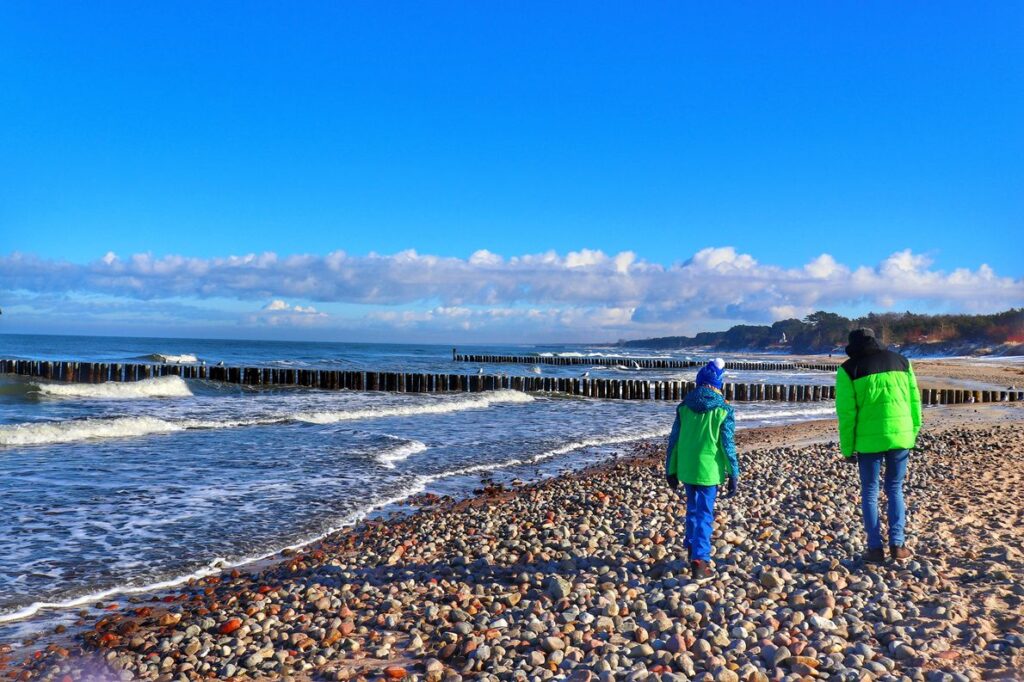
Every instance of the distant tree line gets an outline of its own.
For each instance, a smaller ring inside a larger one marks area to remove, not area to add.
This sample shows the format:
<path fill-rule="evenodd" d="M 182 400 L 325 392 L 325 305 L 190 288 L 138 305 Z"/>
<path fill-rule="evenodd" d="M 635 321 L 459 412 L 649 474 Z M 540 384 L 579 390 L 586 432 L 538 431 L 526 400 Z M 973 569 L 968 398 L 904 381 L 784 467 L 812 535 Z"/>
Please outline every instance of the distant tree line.
<path fill-rule="evenodd" d="M 870 327 L 884 344 L 899 346 L 953 346 L 959 344 L 985 345 L 1024 344 L 1024 308 L 985 315 L 951 314 L 931 315 L 910 313 L 873 313 L 853 319 L 820 310 L 802 319 L 783 319 L 771 325 L 738 325 L 722 332 L 701 332 L 692 337 L 674 336 L 620 342 L 619 346 L 668 349 L 707 347 L 723 350 L 775 350 L 796 353 L 816 353 L 840 350 L 845 346 L 849 330 L 861 327 Z"/>

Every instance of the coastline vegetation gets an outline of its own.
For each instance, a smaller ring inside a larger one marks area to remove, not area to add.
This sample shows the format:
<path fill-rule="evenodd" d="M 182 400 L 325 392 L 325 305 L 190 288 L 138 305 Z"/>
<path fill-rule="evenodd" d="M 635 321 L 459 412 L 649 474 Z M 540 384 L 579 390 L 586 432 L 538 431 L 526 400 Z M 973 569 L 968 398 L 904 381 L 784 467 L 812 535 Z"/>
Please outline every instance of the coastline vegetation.
<path fill-rule="evenodd" d="M 674 336 L 622 341 L 618 345 L 624 347 L 675 349 L 697 347 L 721 350 L 751 350 L 805 353 L 842 352 L 849 331 L 859 327 L 868 327 L 874 330 L 883 343 L 912 351 L 919 355 L 946 354 L 959 351 L 983 353 L 996 347 L 1005 354 L 1021 354 L 1024 350 L 1024 308 L 1016 308 L 1001 312 L 981 315 L 955 314 L 875 313 L 851 319 L 832 312 L 818 311 L 801 320 L 793 318 L 778 321 L 770 325 L 736 325 L 725 331 L 701 332 L 693 336 Z"/>

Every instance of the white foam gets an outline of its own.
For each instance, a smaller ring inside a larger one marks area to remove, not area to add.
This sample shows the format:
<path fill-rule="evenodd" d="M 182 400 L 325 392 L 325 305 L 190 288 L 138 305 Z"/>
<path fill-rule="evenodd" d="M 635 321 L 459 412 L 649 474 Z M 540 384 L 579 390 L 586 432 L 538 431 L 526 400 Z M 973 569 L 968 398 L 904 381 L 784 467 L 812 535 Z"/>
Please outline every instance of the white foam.
<path fill-rule="evenodd" d="M 628 433 L 601 438 L 586 439 L 572 442 L 545 452 L 532 458 L 532 461 L 538 461 L 560 455 L 567 454 L 573 451 L 590 447 L 604 446 L 663 437 L 669 435 L 670 429 L 658 429 L 650 431 Z"/>
<path fill-rule="evenodd" d="M 163 363 L 195 363 L 199 361 L 196 355 L 187 353 L 185 354 L 168 354 L 154 353 L 146 357 L 152 360 Z"/>
<path fill-rule="evenodd" d="M 378 454 L 377 458 L 386 468 L 395 468 L 397 462 L 404 460 L 413 455 L 427 450 L 428 446 L 423 442 L 416 440 L 407 441 L 399 438 L 393 437 L 401 443 L 398 446 L 384 451 Z"/>
<path fill-rule="evenodd" d="M 598 447 L 631 442 L 667 436 L 670 432 L 667 428 L 651 431 L 635 432 L 600 438 L 586 439 L 569 443 L 526 458 L 518 458 L 489 463 L 474 465 L 428 475 L 421 477 L 425 484 L 453 477 L 503 469 L 517 466 L 534 464 L 547 459 L 589 447 Z"/>
<path fill-rule="evenodd" d="M 93 439 L 134 437 L 158 433 L 165 433 L 184 430 L 182 425 L 152 417 L 141 416 L 107 419 L 88 419 L 27 423 L 0 426 L 0 446 L 16 446 L 64 443 Z"/>
<path fill-rule="evenodd" d="M 116 595 L 148 593 L 175 587 L 193 580 L 213 575 L 230 568 L 254 563 L 274 557 L 284 551 L 301 549 L 326 537 L 358 523 L 377 510 L 400 503 L 425 491 L 429 483 L 456 476 L 516 466 L 588 446 L 629 441 L 644 438 L 644 433 L 603 439 L 596 439 L 570 444 L 524 460 L 516 459 L 495 463 L 478 465 L 416 477 L 409 486 L 393 496 L 379 500 L 340 519 L 335 524 L 314 536 L 303 539 L 293 544 L 258 555 L 246 557 L 229 563 L 222 558 L 216 558 L 203 567 L 191 573 L 139 586 L 120 586 L 59 602 L 36 602 L 20 610 L 0 615 L 0 624 L 25 619 L 45 610 L 73 608 L 105 600 Z M 668 432 L 658 432 L 661 436 Z"/>
<path fill-rule="evenodd" d="M 735 416 L 737 421 L 749 421 L 765 419 L 774 419 L 780 417 L 818 417 L 822 416 L 835 415 L 835 407 L 831 405 L 827 407 L 810 407 L 803 409 L 759 410 L 745 410 L 739 409 L 735 410 Z"/>
<path fill-rule="evenodd" d="M 339 410 L 296 413 L 291 417 L 295 420 L 318 424 L 328 424 L 343 421 L 399 416 L 408 416 L 457 412 L 466 410 L 487 408 L 494 404 L 507 403 L 531 403 L 534 398 L 522 392 L 506 390 L 501 390 L 474 395 L 466 398 L 437 400 L 429 403 L 412 405 L 388 405 L 375 408 L 356 410 Z"/>
<path fill-rule="evenodd" d="M 419 477 L 409 486 L 396 495 L 370 504 L 344 517 L 326 530 L 314 536 L 303 539 L 299 542 L 258 555 L 246 557 L 230 562 L 219 556 L 196 571 L 164 580 L 137 586 L 118 586 L 60 602 L 36 602 L 17 611 L 6 613 L 0 613 L 0 624 L 21 620 L 32 616 L 44 610 L 73 608 L 105 600 L 113 596 L 146 593 L 177 587 L 187 582 L 219 573 L 230 568 L 251 564 L 274 557 L 284 551 L 300 549 L 353 525 L 366 518 L 376 510 L 401 502 L 424 491 L 426 482 Z"/>
<path fill-rule="evenodd" d="M 146 416 L 84 419 L 0 425 L 0 446 L 19 446 L 66 443 L 97 439 L 136 437 L 194 429 L 217 429 L 279 424 L 295 421 L 318 424 L 329 424 L 345 421 L 389 417 L 447 413 L 473 409 L 483 409 L 497 403 L 530 403 L 535 399 L 524 393 L 504 390 L 478 394 L 465 398 L 437 400 L 427 404 L 405 405 L 389 405 L 368 409 L 310 412 L 218 421 L 190 419 L 171 421 Z"/>
<path fill-rule="evenodd" d="M 96 384 L 74 383 L 69 384 L 41 382 L 32 384 L 34 391 L 44 397 L 63 399 L 73 398 L 102 399 L 138 399 L 162 397 L 189 397 L 193 395 L 185 381 L 179 376 L 165 376 L 131 382 L 108 382 Z"/>
<path fill-rule="evenodd" d="M 230 563 L 219 557 L 193 573 L 139 586 L 116 587 L 61 602 L 37 602 L 18 611 L 0 615 L 0 624 L 30 617 L 43 610 L 72 608 L 105 600 L 114 595 L 146 593 L 176 587 L 189 581 L 218 573 L 228 568 L 250 564 L 273 557 L 283 551 L 302 548 L 363 520 L 375 511 L 396 504 L 425 491 L 430 483 L 453 477 L 531 464 L 588 447 L 597 447 L 663 437 L 668 434 L 667 428 L 653 431 L 627 433 L 618 435 L 574 441 L 529 457 L 475 465 L 418 477 L 407 487 L 395 495 L 375 502 L 344 517 L 327 529 L 313 537 L 305 538 L 294 544 L 255 556 L 246 557 Z M 831 414 L 834 408 L 817 407 L 800 410 L 761 410 L 744 413 L 737 410 L 737 418 L 744 420 L 762 419 L 770 417 L 809 416 Z M 136 431 L 148 425 L 153 433 L 177 430 L 186 427 L 146 417 L 105 420 L 125 431 L 133 430 L 126 422 L 137 421 Z M 474 400 L 459 401 L 462 410 L 483 407 L 496 402 L 528 402 L 533 399 L 523 394 L 512 392 L 496 392 L 491 396 L 500 400 L 480 401 L 486 396 L 473 396 Z M 382 460 L 393 456 L 392 462 L 427 449 L 426 445 L 418 441 L 410 441 L 380 455 Z M 14 427 L 0 427 L 0 444 L 9 444 L 4 437 L 24 427 L 37 427 L 54 425 L 31 424 Z M 188 422 L 188 428 L 211 428 L 218 424 L 241 425 L 242 422 L 194 422 Z M 79 422 L 60 422 L 56 424 L 74 424 L 81 429 L 84 422 L 98 422 L 103 420 L 83 420 Z M 498 393 L 509 393 L 520 398 L 495 395 Z M 381 412 L 366 411 L 380 417 Z M 258 421 L 248 423 L 268 423 Z"/>

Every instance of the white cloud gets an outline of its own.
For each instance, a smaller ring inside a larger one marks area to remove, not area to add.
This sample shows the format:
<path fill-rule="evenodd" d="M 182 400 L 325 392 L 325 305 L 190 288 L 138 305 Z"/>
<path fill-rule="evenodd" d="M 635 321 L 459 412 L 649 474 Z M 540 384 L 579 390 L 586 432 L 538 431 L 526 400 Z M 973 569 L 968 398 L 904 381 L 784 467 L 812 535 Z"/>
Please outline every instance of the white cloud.
<path fill-rule="evenodd" d="M 287 325 L 306 326 L 322 322 L 329 315 L 318 311 L 313 306 L 291 305 L 282 299 L 274 299 L 263 306 L 259 313 L 249 316 L 248 320 L 251 324 L 260 325 L 283 326 Z"/>
<path fill-rule="evenodd" d="M 607 258 L 603 252 L 599 250 L 582 249 L 581 251 L 568 253 L 564 262 L 565 266 L 569 268 L 578 268 L 599 265 L 606 262 Z"/>
<path fill-rule="evenodd" d="M 475 266 L 495 266 L 500 265 L 502 261 L 501 257 L 485 249 L 475 251 L 469 258 L 469 264 Z"/>
<path fill-rule="evenodd" d="M 628 274 L 629 269 L 636 259 L 636 254 L 630 251 L 618 253 L 614 258 L 614 261 L 616 272 L 623 274 Z"/>
<path fill-rule="evenodd" d="M 804 268 L 810 276 L 820 279 L 827 279 L 841 273 L 844 269 L 842 266 L 838 265 L 834 258 L 828 254 L 822 254 L 809 263 Z"/>
<path fill-rule="evenodd" d="M 253 325 L 341 325 L 341 318 L 318 311 L 324 305 L 343 303 L 366 306 L 343 321 L 345 325 L 360 324 L 442 329 L 504 330 L 507 335 L 540 337 L 536 330 L 572 333 L 596 338 L 695 330 L 714 320 L 762 322 L 826 308 L 899 306 L 979 312 L 1019 306 L 1024 302 L 1024 280 L 1000 276 L 987 265 L 944 272 L 934 269 L 929 257 L 908 250 L 897 252 L 874 266 L 838 262 L 832 255 L 822 254 L 803 266 L 790 268 L 760 262 L 730 246 L 701 249 L 686 261 L 669 266 L 643 260 L 630 251 L 609 255 L 599 250 L 581 249 L 562 256 L 554 252 L 503 257 L 483 249 L 464 259 L 425 255 L 409 249 L 393 255 L 352 256 L 341 251 L 320 255 L 250 254 L 207 259 L 143 254 L 120 257 L 111 252 L 88 265 L 15 253 L 0 259 L 0 289 L 43 296 L 56 294 L 97 295 L 140 301 L 227 299 L 266 302 L 245 320 Z"/>

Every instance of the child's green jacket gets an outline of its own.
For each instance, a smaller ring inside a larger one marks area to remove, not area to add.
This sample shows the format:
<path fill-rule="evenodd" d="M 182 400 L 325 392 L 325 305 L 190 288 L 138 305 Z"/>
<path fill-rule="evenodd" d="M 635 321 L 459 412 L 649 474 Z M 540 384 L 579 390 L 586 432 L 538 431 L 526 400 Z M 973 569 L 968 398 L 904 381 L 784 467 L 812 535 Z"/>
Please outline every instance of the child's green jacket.
<path fill-rule="evenodd" d="M 706 486 L 723 484 L 727 477 L 739 477 L 739 467 L 734 444 L 735 419 L 733 407 L 728 405 L 720 393 L 707 386 L 702 386 L 689 392 L 677 409 L 675 421 L 669 439 L 666 457 L 666 476 L 675 476 L 681 483 Z"/>

